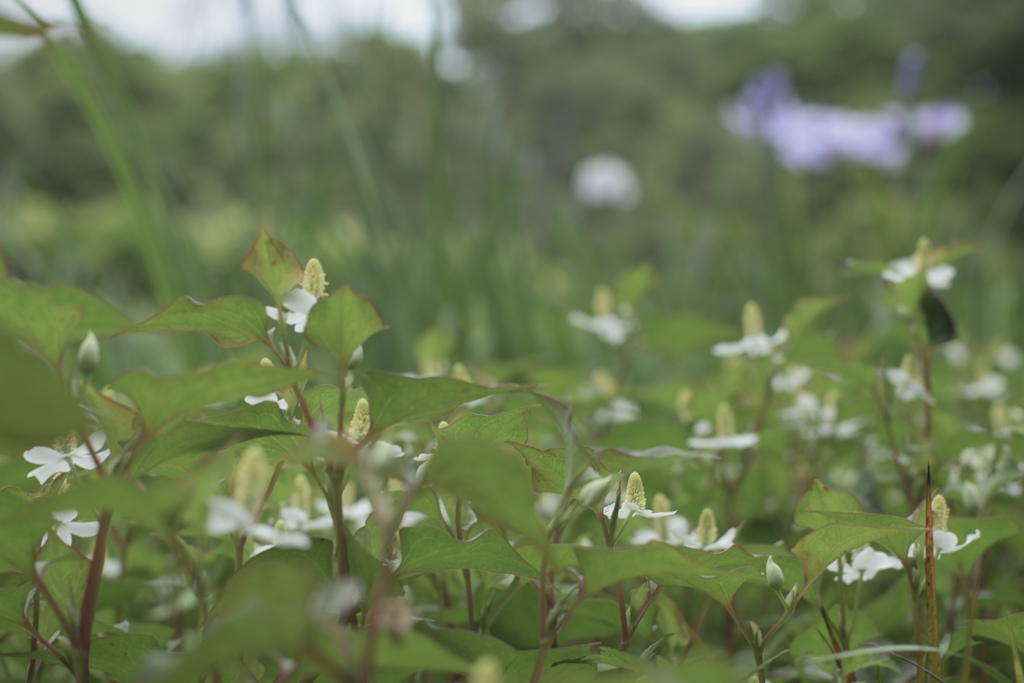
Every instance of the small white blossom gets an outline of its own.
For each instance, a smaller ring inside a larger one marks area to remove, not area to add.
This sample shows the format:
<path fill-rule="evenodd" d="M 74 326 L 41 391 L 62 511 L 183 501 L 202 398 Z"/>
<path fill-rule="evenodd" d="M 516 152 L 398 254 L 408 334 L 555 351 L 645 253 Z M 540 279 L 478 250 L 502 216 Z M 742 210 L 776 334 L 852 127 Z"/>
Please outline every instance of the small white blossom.
<path fill-rule="evenodd" d="M 63 453 L 52 448 L 44 446 L 36 446 L 24 452 L 23 457 L 29 463 L 40 466 L 28 473 L 27 477 L 35 477 L 41 485 L 57 474 L 70 472 L 72 465 L 82 469 L 91 470 L 96 469 L 96 463 L 89 449 L 89 444 L 96 453 L 96 458 L 101 464 L 110 456 L 110 449 L 101 450 L 105 443 L 105 432 L 97 431 L 88 437 L 88 444 L 81 444 L 68 453 Z"/>
<path fill-rule="evenodd" d="M 71 546 L 75 536 L 86 538 L 95 537 L 99 532 L 99 522 L 86 522 L 74 521 L 78 515 L 77 510 L 69 509 L 70 510 L 53 511 L 52 516 L 56 523 L 54 530 L 57 536 L 64 544 Z M 44 544 L 46 539 L 44 536 Z"/>
<path fill-rule="evenodd" d="M 917 275 L 917 269 L 915 256 L 911 255 L 890 262 L 881 274 L 882 279 L 895 284 L 901 283 Z M 956 268 L 949 264 L 940 264 L 927 269 L 925 277 L 929 288 L 936 290 L 946 290 L 950 288 L 952 281 L 956 274 Z"/>
<path fill-rule="evenodd" d="M 223 496 L 215 496 L 211 499 L 205 526 L 206 534 L 219 535 L 235 533 L 244 534 L 254 539 L 254 555 L 273 546 L 300 548 L 304 549 L 310 547 L 311 541 L 307 535 L 299 531 L 288 531 L 287 527 L 278 529 L 270 525 L 256 522 L 252 514 L 247 508 L 231 498 Z"/>
<path fill-rule="evenodd" d="M 964 541 L 960 544 L 958 536 L 954 533 L 935 529 L 933 532 L 933 538 L 934 550 L 936 559 L 941 558 L 942 555 L 957 552 L 976 540 L 981 537 L 981 531 L 976 529 L 965 537 Z M 908 551 L 908 557 L 914 557 L 923 553 L 923 548 L 919 548 L 917 544 L 913 542 Z"/>
<path fill-rule="evenodd" d="M 841 577 L 844 584 L 850 585 L 859 581 L 870 581 L 881 571 L 889 569 L 900 569 L 903 565 L 896 556 L 876 550 L 869 545 L 842 559 L 842 573 Z M 827 566 L 827 570 L 835 573 L 839 572 L 840 561 L 836 560 Z"/>
<path fill-rule="evenodd" d="M 774 392 L 779 393 L 796 393 L 805 385 L 810 381 L 813 376 L 813 371 L 810 367 L 802 365 L 792 365 L 782 372 L 776 373 L 771 379 L 771 387 Z"/>
<path fill-rule="evenodd" d="M 568 322 L 575 327 L 593 333 L 603 342 L 613 346 L 622 346 L 626 341 L 635 327 L 634 321 L 609 312 L 602 315 L 591 316 L 581 311 L 573 310 L 568 315 Z"/>
<path fill-rule="evenodd" d="M 365 526 L 370 515 L 373 511 L 372 503 L 369 498 L 360 498 L 351 504 L 343 507 L 343 512 L 346 523 L 351 525 L 352 529 L 356 531 Z M 405 511 L 399 524 L 399 529 L 418 525 L 427 520 L 427 516 L 422 513 L 414 511 Z"/>
<path fill-rule="evenodd" d="M 972 382 L 960 386 L 960 397 L 969 400 L 1000 400 L 1005 396 L 1008 386 L 1008 382 L 1005 376 L 999 373 L 989 372 Z"/>
<path fill-rule="evenodd" d="M 671 517 L 676 511 L 657 512 L 650 510 L 640 508 L 637 503 L 629 502 L 623 502 L 619 508 L 618 517 L 619 521 L 624 521 L 633 516 L 637 516 L 645 518 Z M 603 507 L 603 515 L 611 520 L 615 510 L 615 503 L 613 502 Z"/>
<path fill-rule="evenodd" d="M 623 397 L 617 397 L 613 399 L 608 407 L 596 410 L 594 414 L 594 419 L 597 424 L 604 425 L 621 424 L 635 421 L 640 418 L 640 409 L 637 404 Z"/>
<path fill-rule="evenodd" d="M 1012 372 L 1018 370 L 1024 362 L 1024 355 L 1019 347 L 1013 344 L 1005 343 L 996 348 L 993 353 L 993 357 L 996 364 L 1000 369 L 1006 372 Z"/>
<path fill-rule="evenodd" d="M 921 382 L 915 379 L 912 375 L 902 368 L 885 368 L 885 378 L 893 387 L 896 398 L 905 403 L 920 399 L 933 406 L 934 400 L 926 390 Z"/>
<path fill-rule="evenodd" d="M 789 340 L 789 330 L 781 326 L 774 334 L 770 336 L 763 332 L 758 332 L 744 337 L 739 340 L 731 342 L 722 342 L 715 344 L 712 348 L 712 354 L 718 357 L 732 357 L 744 355 L 750 358 L 754 358 L 771 356 L 777 348 Z"/>
<path fill-rule="evenodd" d="M 954 339 L 944 344 L 940 347 L 943 354 L 949 364 L 956 368 L 965 368 L 970 363 L 971 353 L 967 344 L 963 341 L 959 339 Z"/>
<path fill-rule="evenodd" d="M 759 435 L 756 433 L 740 433 L 731 435 L 707 437 L 700 437 L 694 436 L 687 439 L 687 444 L 690 448 L 707 451 L 730 450 L 743 450 L 755 446 L 759 440 Z"/>
<path fill-rule="evenodd" d="M 697 530 L 691 527 L 687 519 L 681 516 L 673 516 L 665 522 L 666 530 L 665 537 L 660 536 L 654 529 L 645 528 L 637 530 L 631 539 L 632 545 L 641 545 L 655 541 L 665 542 L 672 545 L 702 550 L 710 552 L 723 552 L 734 545 L 734 541 L 739 529 L 733 526 L 712 542 L 703 544 L 699 540 Z"/>
<path fill-rule="evenodd" d="M 285 324 L 293 327 L 297 333 L 302 334 L 307 323 L 310 311 L 317 302 L 319 298 L 299 287 L 295 287 L 283 296 L 282 303 L 285 310 L 284 317 Z M 267 316 L 276 321 L 280 320 L 281 312 L 277 307 L 265 306 Z"/>

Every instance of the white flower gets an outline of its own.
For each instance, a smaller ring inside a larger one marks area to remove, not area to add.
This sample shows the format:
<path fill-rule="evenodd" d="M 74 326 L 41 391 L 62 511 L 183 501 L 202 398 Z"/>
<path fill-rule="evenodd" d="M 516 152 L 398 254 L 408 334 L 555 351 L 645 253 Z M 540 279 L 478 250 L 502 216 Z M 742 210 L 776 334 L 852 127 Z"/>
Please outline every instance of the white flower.
<path fill-rule="evenodd" d="M 608 313 L 601 315 L 591 316 L 579 311 L 573 310 L 568 315 L 568 322 L 578 328 L 593 333 L 602 341 L 612 346 L 622 346 L 635 327 L 634 321 L 617 315 L 613 313 Z"/>
<path fill-rule="evenodd" d="M 640 529 L 635 532 L 631 540 L 632 545 L 642 545 L 654 541 L 661 541 L 672 545 L 703 550 L 710 552 L 722 552 L 733 546 L 738 531 L 737 527 L 732 527 L 712 542 L 703 545 L 698 538 L 697 530 L 690 527 L 688 520 L 681 516 L 674 516 L 666 521 L 666 531 L 664 539 L 653 529 Z"/>
<path fill-rule="evenodd" d="M 758 332 L 745 336 L 739 340 L 731 342 L 722 342 L 715 344 L 712 348 L 712 353 L 717 357 L 732 357 L 744 355 L 750 358 L 771 356 L 774 350 L 786 342 L 789 338 L 789 330 L 781 326 L 774 334 L 770 336 L 763 332 Z"/>
<path fill-rule="evenodd" d="M 288 406 L 287 401 L 275 392 L 260 396 L 248 395 L 244 397 L 244 402 L 250 405 L 255 405 L 266 402 L 276 403 L 282 411 L 288 411 Z"/>
<path fill-rule="evenodd" d="M 851 556 L 842 558 L 842 577 L 843 583 L 849 585 L 859 581 L 870 581 L 881 571 L 889 569 L 901 569 L 903 565 L 896 556 L 876 550 L 869 545 L 855 552 Z M 825 568 L 834 573 L 839 573 L 840 560 L 836 560 Z"/>
<path fill-rule="evenodd" d="M 1008 386 L 1007 378 L 1000 373 L 990 372 L 970 383 L 961 385 L 960 390 L 961 397 L 968 400 L 998 400 L 1004 397 Z"/>
<path fill-rule="evenodd" d="M 669 517 L 675 515 L 676 511 L 656 512 L 649 510 L 640 508 L 638 504 L 633 502 L 623 502 L 619 508 L 618 517 L 619 521 L 624 521 L 633 516 L 637 516 L 647 518 Z M 603 507 L 603 513 L 605 517 L 611 519 L 615 510 L 615 503 L 613 502 Z"/>
<path fill-rule="evenodd" d="M 915 263 L 915 256 L 911 255 L 889 262 L 888 266 L 882 271 L 881 276 L 884 280 L 896 284 L 900 283 L 917 275 L 917 267 Z M 952 281 L 956 274 L 956 268 L 950 264 L 940 264 L 927 269 L 925 276 L 928 287 L 935 290 L 946 290 L 950 288 Z"/>
<path fill-rule="evenodd" d="M 931 405 L 934 404 L 934 399 L 929 395 L 924 386 L 905 370 L 901 368 L 885 368 L 885 376 L 888 382 L 893 385 L 895 395 L 900 401 L 905 403 L 920 399 Z"/>
<path fill-rule="evenodd" d="M 356 531 L 365 526 L 370 515 L 373 511 L 372 502 L 367 498 L 360 498 L 351 504 L 343 507 L 343 512 L 346 523 L 350 524 L 354 531 Z M 423 513 L 412 511 L 406 511 L 403 515 L 402 519 L 399 524 L 399 529 L 418 525 L 427 520 L 427 516 Z"/>
<path fill-rule="evenodd" d="M 713 451 L 724 450 L 743 450 L 752 447 L 758 443 L 760 436 L 756 433 L 741 433 L 724 436 L 704 437 L 693 436 L 687 439 L 687 445 L 691 448 L 701 450 Z"/>
<path fill-rule="evenodd" d="M 576 165 L 573 171 L 572 181 L 573 191 L 578 201 L 587 206 L 616 208 L 622 210 L 632 209 L 641 199 L 641 191 L 639 179 L 632 165 L 622 157 L 612 153 L 602 153 L 585 158 Z"/>
<path fill-rule="evenodd" d="M 304 333 L 310 311 L 317 302 L 319 298 L 299 287 L 295 287 L 283 296 L 282 303 L 285 310 L 284 320 L 285 324 L 293 326 L 298 334 Z M 276 321 L 280 320 L 281 312 L 277 307 L 265 307 L 267 316 Z"/>
<path fill-rule="evenodd" d="M 312 519 L 304 509 L 293 507 L 282 507 L 280 511 L 280 518 L 285 524 L 288 531 L 297 531 L 306 532 L 331 529 L 333 525 L 333 520 L 329 513 L 326 501 L 318 499 L 315 503 L 321 516 Z"/>
<path fill-rule="evenodd" d="M 209 535 L 219 535 L 233 533 L 242 533 L 254 539 L 254 544 L 265 544 L 258 550 L 254 549 L 253 555 L 275 545 L 284 547 L 309 548 L 312 542 L 307 535 L 299 531 L 289 531 L 283 523 L 283 529 L 277 529 L 273 526 L 256 522 L 251 512 L 245 507 L 233 499 L 223 496 L 214 496 L 210 502 L 205 528 Z"/>
<path fill-rule="evenodd" d="M 771 381 L 771 387 L 774 392 L 779 393 L 797 393 L 813 376 L 813 371 L 810 367 L 802 365 L 792 365 L 785 370 L 772 376 Z"/>
<path fill-rule="evenodd" d="M 626 423 L 635 421 L 640 418 L 640 409 L 637 404 L 623 397 L 617 397 L 613 399 L 608 407 L 599 409 L 594 414 L 594 418 L 595 422 L 601 425 L 606 425 Z"/>
<path fill-rule="evenodd" d="M 940 348 L 948 363 L 955 368 L 965 368 L 970 363 L 971 355 L 970 349 L 966 343 L 959 339 L 954 339 L 940 346 Z"/>
<path fill-rule="evenodd" d="M 62 453 L 50 447 L 40 446 L 34 447 L 24 452 L 23 457 L 28 463 L 40 465 L 26 476 L 31 477 L 36 477 L 40 484 L 44 484 L 56 474 L 70 472 L 72 464 L 79 468 L 89 470 L 95 469 L 96 463 L 89 449 L 89 444 L 96 453 L 97 459 L 102 463 L 110 456 L 110 449 L 99 450 L 105 445 L 105 432 L 98 431 L 88 437 L 88 444 L 81 444 L 68 453 Z"/>
<path fill-rule="evenodd" d="M 817 396 L 809 392 L 802 391 L 797 394 L 795 404 L 788 408 L 782 409 L 779 414 L 783 421 L 790 423 L 797 427 L 805 439 L 812 440 L 817 438 L 826 439 L 834 437 L 838 439 L 849 439 L 858 435 L 867 420 L 862 417 L 838 421 L 838 410 L 836 405 L 828 400 L 822 403 Z"/>
<path fill-rule="evenodd" d="M 69 509 L 70 510 L 53 511 L 52 516 L 57 523 L 54 530 L 59 539 L 66 545 L 71 546 L 74 536 L 86 538 L 95 537 L 99 532 L 99 522 L 74 522 L 78 514 L 77 510 Z M 44 536 L 44 544 L 46 539 Z"/>
<path fill-rule="evenodd" d="M 973 533 L 968 534 L 963 543 L 959 543 L 959 538 L 955 533 L 936 529 L 933 532 L 933 541 L 936 560 L 944 554 L 954 553 L 960 550 L 981 537 L 980 529 L 975 529 Z M 908 551 L 908 557 L 914 557 L 923 552 L 923 549 L 918 547 L 917 543 L 912 543 Z"/>
<path fill-rule="evenodd" d="M 1007 372 L 1011 372 L 1020 368 L 1024 359 L 1020 348 L 1013 344 L 1006 343 L 999 346 L 993 353 L 993 357 L 997 366 L 1001 369 Z"/>

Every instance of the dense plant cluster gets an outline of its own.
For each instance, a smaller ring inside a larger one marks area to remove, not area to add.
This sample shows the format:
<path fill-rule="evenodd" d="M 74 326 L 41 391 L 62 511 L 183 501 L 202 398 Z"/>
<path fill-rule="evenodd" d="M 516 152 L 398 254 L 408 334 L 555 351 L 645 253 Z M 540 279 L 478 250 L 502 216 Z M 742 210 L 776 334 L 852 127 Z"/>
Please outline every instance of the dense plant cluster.
<path fill-rule="evenodd" d="M 591 312 L 575 311 L 564 321 L 595 344 L 585 383 L 547 367 L 471 366 L 424 346 L 417 375 L 365 369 L 362 347 L 387 328 L 375 305 L 347 286 L 331 289 L 319 259 L 302 262 L 262 228 L 241 266 L 266 289 L 267 301 L 232 295 L 203 302 L 182 296 L 154 316 L 136 323 L 92 294 L 69 286 L 0 279 L 0 368 L 6 381 L 0 414 L 0 671 L 5 680 L 282 681 L 377 681 L 455 677 L 477 682 L 589 680 L 1019 680 L 1024 621 L 1019 610 L 1021 465 L 1013 454 L 1024 425 L 1024 409 L 1015 404 L 1022 354 L 1014 345 L 978 351 L 956 341 L 952 317 L 936 290 L 951 286 L 964 246 L 935 247 L 922 238 L 914 255 L 887 263 L 853 262 L 848 272 L 885 281 L 884 300 L 906 321 L 905 355 L 865 364 L 852 350 L 865 340 L 838 340 L 818 328 L 817 319 L 840 301 L 813 297 L 799 300 L 772 333 L 754 301 L 742 308 L 742 334 L 700 318 L 640 318 L 635 307 L 652 281 L 643 267 L 595 291 Z M 135 368 L 97 385 L 107 346 L 137 334 L 199 332 L 238 357 L 166 376 Z M 716 371 L 684 387 L 673 381 L 631 382 L 630 366 L 667 338 L 680 354 L 720 358 Z"/>

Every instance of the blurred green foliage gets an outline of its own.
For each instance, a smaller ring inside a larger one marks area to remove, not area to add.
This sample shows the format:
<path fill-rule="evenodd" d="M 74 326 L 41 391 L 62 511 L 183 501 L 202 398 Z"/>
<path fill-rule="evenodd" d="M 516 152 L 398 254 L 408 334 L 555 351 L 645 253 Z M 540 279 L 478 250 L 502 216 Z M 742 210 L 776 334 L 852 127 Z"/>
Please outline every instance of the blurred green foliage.
<path fill-rule="evenodd" d="M 911 252 L 917 236 L 927 233 L 937 243 L 963 239 L 981 244 L 949 302 L 968 339 L 1006 338 L 1020 329 L 1011 315 L 1018 302 L 1019 235 L 1022 223 L 1024 138 L 1016 131 L 1024 111 L 1024 83 L 1018 57 L 1024 10 L 1013 0 L 891 3 L 872 1 L 854 18 L 843 18 L 843 4 L 775 0 L 763 22 L 685 32 L 657 23 L 630 1 L 561 0 L 556 21 L 523 34 L 502 29 L 504 3 L 461 0 L 460 42 L 474 59 L 473 76 L 457 84 L 443 80 L 433 67 L 441 45 L 421 53 L 379 37 L 345 37 L 331 55 L 274 55 L 256 51 L 178 68 L 112 47 L 87 28 L 84 43 L 53 43 L 0 71 L 0 242 L 17 277 L 85 284 L 139 319 L 179 294 L 256 293 L 236 267 L 236 255 L 259 223 L 274 229 L 304 257 L 319 256 L 333 284 L 352 284 L 402 321 L 377 347 L 377 361 L 393 364 L 412 357 L 418 335 L 434 327 L 455 340 L 458 356 L 472 360 L 522 358 L 565 360 L 577 356 L 583 340 L 563 322 L 567 308 L 584 308 L 594 284 L 610 282 L 637 263 L 650 263 L 658 276 L 649 303 L 669 312 L 693 311 L 731 323 L 745 299 L 757 296 L 773 324 L 804 291 L 849 298 L 828 320 L 842 331 L 890 324 L 867 303 L 875 291 L 842 276 L 845 258 L 892 258 Z M 765 150 L 734 140 L 719 121 L 719 109 L 754 69 L 784 61 L 804 99 L 846 106 L 879 107 L 888 100 L 895 56 L 909 42 L 930 51 L 921 97 L 965 99 L 976 117 L 972 134 L 945 152 L 918 158 L 906 173 L 893 179 L 865 169 L 843 168 L 827 176 L 796 176 L 777 168 Z M 607 150 L 621 155 L 637 166 L 644 200 L 631 212 L 584 209 L 568 191 L 572 168 L 582 157 Z M 179 351 L 206 356 L 216 350 L 194 345 Z M 157 274 L 157 254 L 169 264 L 168 273 Z"/>

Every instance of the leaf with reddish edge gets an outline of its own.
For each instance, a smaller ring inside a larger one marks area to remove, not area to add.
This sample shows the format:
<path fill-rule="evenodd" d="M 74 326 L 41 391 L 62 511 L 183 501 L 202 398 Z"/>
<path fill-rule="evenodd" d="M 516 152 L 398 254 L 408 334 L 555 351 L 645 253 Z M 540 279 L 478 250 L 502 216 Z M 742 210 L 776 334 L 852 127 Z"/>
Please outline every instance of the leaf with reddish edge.
<path fill-rule="evenodd" d="M 143 332 L 198 332 L 207 336 L 220 346 L 227 348 L 235 348 L 258 342 L 271 346 L 267 332 L 265 306 L 258 300 L 240 296 L 227 296 L 203 303 L 186 296 L 176 299 L 164 309 L 151 317 L 125 329 L 117 334 L 127 334 Z"/>
<path fill-rule="evenodd" d="M 242 269 L 250 273 L 264 286 L 278 303 L 289 290 L 301 283 L 304 273 L 304 268 L 295 254 L 282 242 L 271 237 L 262 225 L 256 239 L 243 261 Z"/>
<path fill-rule="evenodd" d="M 341 366 L 346 365 L 353 352 L 370 337 L 387 328 L 382 320 L 376 307 L 370 300 L 346 286 L 336 290 L 328 296 L 319 300 L 310 311 L 305 330 L 305 337 L 313 344 L 329 351 Z"/>

